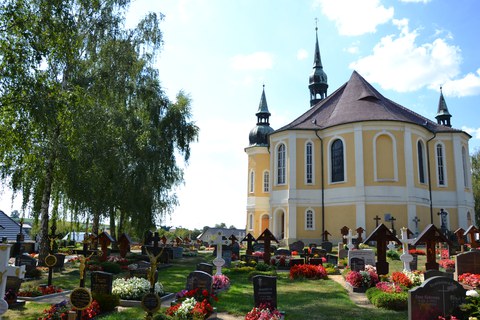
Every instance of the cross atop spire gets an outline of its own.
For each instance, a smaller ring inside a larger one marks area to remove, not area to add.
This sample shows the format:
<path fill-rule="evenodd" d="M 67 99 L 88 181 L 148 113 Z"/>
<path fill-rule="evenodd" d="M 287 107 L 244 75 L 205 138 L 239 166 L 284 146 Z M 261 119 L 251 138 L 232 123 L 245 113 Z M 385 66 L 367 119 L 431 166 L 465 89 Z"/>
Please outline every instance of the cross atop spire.
<path fill-rule="evenodd" d="M 318 38 L 318 28 L 317 24 L 318 20 L 316 17 L 315 21 L 316 25 L 315 29 L 316 35 L 315 51 L 314 56 L 313 71 L 309 79 L 310 101 L 310 105 L 312 106 L 325 98 L 326 98 L 328 86 L 326 73 L 323 71 L 323 67 L 321 59 Z"/>
<path fill-rule="evenodd" d="M 440 95 L 437 113 L 436 117 L 437 121 L 437 123 L 446 126 L 451 127 L 450 118 L 451 120 L 451 115 L 448 110 L 447 105 L 444 98 L 442 90 L 442 87 L 440 87 Z"/>

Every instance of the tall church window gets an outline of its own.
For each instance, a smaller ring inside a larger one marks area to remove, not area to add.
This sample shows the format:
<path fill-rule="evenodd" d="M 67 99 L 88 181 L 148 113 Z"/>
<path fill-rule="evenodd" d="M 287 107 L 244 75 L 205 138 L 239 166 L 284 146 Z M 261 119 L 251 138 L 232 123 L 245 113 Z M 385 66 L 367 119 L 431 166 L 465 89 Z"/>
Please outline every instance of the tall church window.
<path fill-rule="evenodd" d="M 285 146 L 284 144 L 280 144 L 277 150 L 277 184 L 285 184 L 286 182 L 286 155 Z"/>
<path fill-rule="evenodd" d="M 343 143 L 341 139 L 336 139 L 331 146 L 331 182 L 340 182 L 344 181 L 344 156 Z"/>
<path fill-rule="evenodd" d="M 307 184 L 312 184 L 313 182 L 313 146 L 312 142 L 307 142 L 305 148 L 305 176 L 306 180 L 305 180 Z"/>
<path fill-rule="evenodd" d="M 264 193 L 268 193 L 270 191 L 269 182 L 269 171 L 265 171 L 263 175 L 263 191 Z"/>
<path fill-rule="evenodd" d="M 466 150 L 464 146 L 462 146 L 462 159 L 463 171 L 464 183 L 464 187 L 468 187 L 469 186 L 468 179 L 468 174 L 467 159 L 467 155 Z"/>
<path fill-rule="evenodd" d="M 308 230 L 314 230 L 314 214 L 313 210 L 309 209 L 308 209 L 305 214 L 305 229 Z"/>
<path fill-rule="evenodd" d="M 249 186 L 249 192 L 252 193 L 254 192 L 254 181 L 255 175 L 253 169 L 250 173 Z"/>
<path fill-rule="evenodd" d="M 445 178 L 445 164 L 444 153 L 444 149 L 442 144 L 437 144 L 436 147 L 437 170 L 438 185 L 443 186 L 447 185 L 446 184 Z"/>
<path fill-rule="evenodd" d="M 253 230 L 253 215 L 251 212 L 249 215 L 249 219 L 248 224 L 249 230 Z"/>
<path fill-rule="evenodd" d="M 423 143 L 422 141 L 418 141 L 417 145 L 418 161 L 419 183 L 425 183 L 425 169 L 424 150 Z"/>

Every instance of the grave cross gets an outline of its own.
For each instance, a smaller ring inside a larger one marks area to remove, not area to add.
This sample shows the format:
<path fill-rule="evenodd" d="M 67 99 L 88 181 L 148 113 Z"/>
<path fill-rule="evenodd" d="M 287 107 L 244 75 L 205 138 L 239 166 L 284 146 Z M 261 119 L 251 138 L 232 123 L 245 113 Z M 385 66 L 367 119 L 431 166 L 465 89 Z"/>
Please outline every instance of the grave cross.
<path fill-rule="evenodd" d="M 449 245 L 452 245 L 451 241 L 445 237 L 445 235 L 437 228 L 433 224 L 429 224 L 425 229 L 415 240 L 413 245 L 417 245 L 421 243 L 426 243 L 426 255 L 427 261 L 425 265 L 425 270 L 439 270 L 439 265 L 436 261 L 436 252 L 435 247 L 436 243 L 445 242 Z"/>
<path fill-rule="evenodd" d="M 346 226 L 342 227 L 340 231 L 341 231 L 342 239 L 343 244 L 347 244 L 347 241 L 345 237 L 348 233 L 350 229 Z"/>
<path fill-rule="evenodd" d="M 393 230 L 391 230 L 394 236 L 395 235 L 396 237 L 396 231 L 394 227 L 394 221 L 396 221 L 396 217 L 395 219 L 393 216 L 391 216 L 389 221 L 391 222 L 391 229 Z"/>
<path fill-rule="evenodd" d="M 323 240 L 324 242 L 328 242 L 329 241 L 328 238 L 329 234 L 331 237 L 331 235 L 326 229 L 323 233 Z"/>
<path fill-rule="evenodd" d="M 415 236 L 418 236 L 419 233 L 418 228 L 418 224 L 420 221 L 420 220 L 416 215 L 412 220 L 415 224 Z"/>
<path fill-rule="evenodd" d="M 361 227 L 359 227 L 356 229 L 357 235 L 357 242 L 355 247 L 358 249 L 359 248 L 359 244 L 363 242 L 363 240 L 362 235 L 365 230 Z"/>
<path fill-rule="evenodd" d="M 252 255 L 253 251 L 253 242 L 257 241 L 256 240 L 249 232 L 245 238 L 241 240 L 241 242 L 246 241 L 247 241 L 247 244 L 246 255 Z"/>
<path fill-rule="evenodd" d="M 379 224 L 379 222 L 381 219 L 377 214 L 375 218 L 372 218 L 376 221 L 375 222 L 377 228 Z"/>
<path fill-rule="evenodd" d="M 454 232 L 457 238 L 458 244 L 459 242 L 461 252 L 464 252 L 464 247 L 465 241 L 464 237 L 465 231 L 463 228 L 459 228 Z"/>
<path fill-rule="evenodd" d="M 386 259 L 386 253 L 387 249 L 386 244 L 390 241 L 394 241 L 400 244 L 400 242 L 384 224 L 380 224 L 364 241 L 365 244 L 371 241 L 376 241 L 377 247 L 377 259 L 376 266 L 378 275 L 384 275 L 389 273 L 389 265 Z"/>
<path fill-rule="evenodd" d="M 351 229 L 348 230 L 348 235 L 344 235 L 343 238 L 347 240 L 347 248 L 350 250 L 352 250 L 355 246 L 352 241 L 352 239 L 355 239 L 359 236 L 357 235 L 354 236 Z"/>
<path fill-rule="evenodd" d="M 226 240 L 223 240 L 223 235 L 221 231 L 219 231 L 216 236 L 213 240 L 213 245 L 214 243 L 217 247 L 217 255 L 215 259 L 214 258 L 213 263 L 216 267 L 216 275 L 222 275 L 221 267 L 225 264 L 225 260 L 222 257 L 222 247 L 225 243 L 226 246 L 228 244 Z"/>
<path fill-rule="evenodd" d="M 160 241 L 164 244 L 162 245 L 165 246 L 168 239 L 164 236 L 166 235 L 163 235 L 160 240 L 162 240 Z"/>
<path fill-rule="evenodd" d="M 471 225 L 464 233 L 468 235 L 471 247 L 472 248 L 476 248 L 478 247 L 478 243 L 477 243 L 475 238 L 475 234 L 479 233 L 478 229 L 473 225 Z"/>
<path fill-rule="evenodd" d="M 231 245 L 233 246 L 238 240 L 233 233 L 228 239 L 231 241 Z"/>
<path fill-rule="evenodd" d="M 409 253 L 409 250 L 408 245 L 413 243 L 416 239 L 408 239 L 408 235 L 407 228 L 403 227 L 405 228 L 401 228 L 401 237 L 400 241 L 402 244 L 403 253 L 400 257 L 401 261 L 403 261 L 404 265 L 404 270 L 409 271 L 411 271 L 410 266 L 410 262 L 414 261 L 413 260 L 413 256 Z"/>
<path fill-rule="evenodd" d="M 257 241 L 263 241 L 264 243 L 264 261 L 266 264 L 270 264 L 271 250 L 271 246 L 270 248 L 271 241 L 274 241 L 278 243 L 278 241 L 268 228 L 267 227 L 257 239 Z"/>
<path fill-rule="evenodd" d="M 49 243 L 49 253 L 50 254 L 45 257 L 45 263 L 48 268 L 48 286 L 52 286 L 53 267 L 54 267 L 57 261 L 57 259 L 55 255 L 53 255 L 54 251 L 54 245 L 58 235 L 56 234 L 55 233 L 56 229 L 56 225 L 54 221 L 51 227 L 51 232 L 49 236 L 48 235 Z"/>
<path fill-rule="evenodd" d="M 2 316 L 8 309 L 8 303 L 4 300 L 6 284 L 6 280 L 8 276 L 15 276 L 21 279 L 23 279 L 25 275 L 25 266 L 23 265 L 19 267 L 17 266 L 9 266 L 8 261 L 10 256 L 11 244 L 1 243 L 0 246 L 0 320 L 1 320 Z"/>

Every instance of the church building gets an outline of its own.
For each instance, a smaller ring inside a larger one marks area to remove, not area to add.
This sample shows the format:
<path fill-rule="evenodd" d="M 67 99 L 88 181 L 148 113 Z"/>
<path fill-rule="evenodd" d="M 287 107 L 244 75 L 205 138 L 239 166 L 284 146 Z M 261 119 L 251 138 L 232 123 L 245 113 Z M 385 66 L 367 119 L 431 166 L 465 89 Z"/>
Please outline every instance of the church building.
<path fill-rule="evenodd" d="M 346 83 L 329 95 L 327 77 L 322 65 L 317 34 L 313 70 L 309 78 L 310 108 L 303 114 L 288 124 L 276 130 L 272 129 L 269 124 L 270 115 L 264 88 L 256 115 L 258 124 L 249 133 L 249 145 L 245 150 L 248 156 L 248 182 L 246 216 L 246 232 L 258 237 L 267 227 L 284 246 L 300 239 L 306 243 L 321 243 L 326 230 L 332 235 L 329 240 L 337 241 L 341 239 L 340 229 L 345 226 L 353 230 L 362 227 L 365 231 L 364 237 L 372 232 L 379 222 L 398 230 L 404 226 L 415 232 L 420 232 L 431 222 L 440 229 L 443 223 L 447 230 L 454 231 L 460 227 L 465 229 L 474 222 L 474 203 L 472 189 L 471 165 L 468 151 L 470 135 L 463 131 L 452 127 L 450 114 L 441 90 L 436 121 L 428 119 L 386 98 L 355 71 Z"/>

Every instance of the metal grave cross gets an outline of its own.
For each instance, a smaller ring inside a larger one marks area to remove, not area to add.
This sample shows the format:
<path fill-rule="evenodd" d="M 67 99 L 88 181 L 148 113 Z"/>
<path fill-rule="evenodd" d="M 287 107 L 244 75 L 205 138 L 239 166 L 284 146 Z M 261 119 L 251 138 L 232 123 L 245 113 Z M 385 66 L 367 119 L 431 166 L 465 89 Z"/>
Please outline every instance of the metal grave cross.
<path fill-rule="evenodd" d="M 352 250 L 355 246 L 352 241 L 352 239 L 355 239 L 359 236 L 357 235 L 354 236 L 351 229 L 349 229 L 348 232 L 348 234 L 344 236 L 344 239 L 347 239 L 347 248 L 350 250 Z"/>
<path fill-rule="evenodd" d="M 415 236 L 418 236 L 419 232 L 418 231 L 418 224 L 420 221 L 420 220 L 416 215 L 412 220 L 415 224 Z"/>
<path fill-rule="evenodd" d="M 25 265 L 19 266 L 12 266 L 8 265 L 8 261 L 10 256 L 10 250 L 12 246 L 11 244 L 1 243 L 0 246 L 0 320 L 3 314 L 8 310 L 8 303 L 3 299 L 5 295 L 6 284 L 7 276 L 14 276 L 23 279 L 25 275 Z"/>
<path fill-rule="evenodd" d="M 375 218 L 374 218 L 376 225 L 377 228 L 379 224 L 379 222 L 381 219 L 377 214 Z"/>

